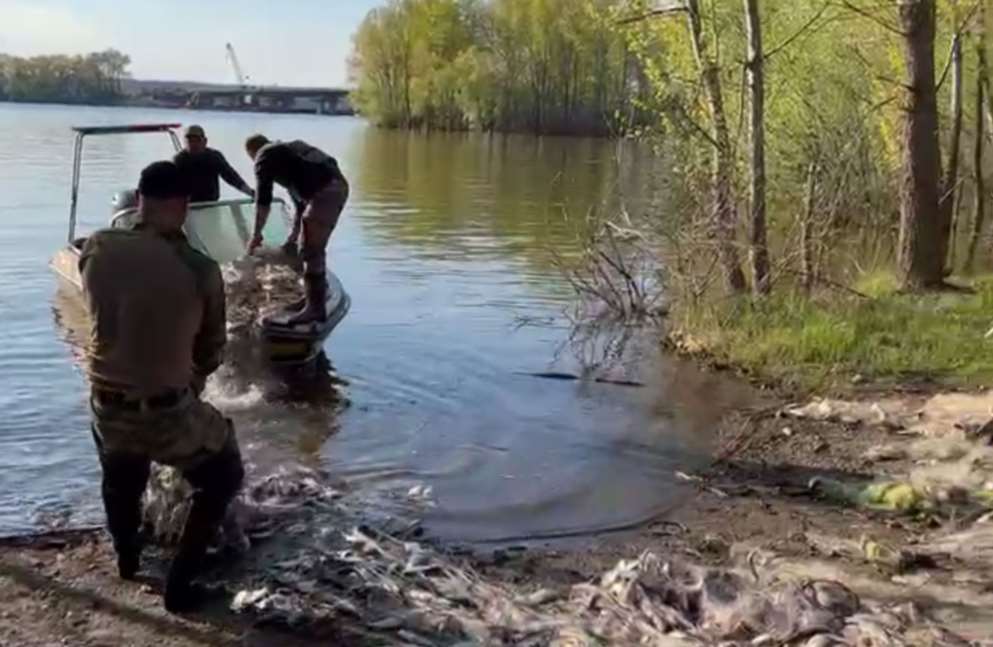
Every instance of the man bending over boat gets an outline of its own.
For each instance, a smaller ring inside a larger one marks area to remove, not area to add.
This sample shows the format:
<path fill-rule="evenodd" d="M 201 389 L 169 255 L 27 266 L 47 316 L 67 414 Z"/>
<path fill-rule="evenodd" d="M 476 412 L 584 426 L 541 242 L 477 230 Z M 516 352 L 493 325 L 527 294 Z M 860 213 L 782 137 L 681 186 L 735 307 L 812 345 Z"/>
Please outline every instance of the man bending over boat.
<path fill-rule="evenodd" d="M 200 396 L 206 378 L 219 367 L 226 340 L 226 304 L 222 275 L 216 262 L 191 248 L 183 232 L 189 192 L 185 177 L 173 162 L 161 161 L 144 168 L 139 183 L 139 221 L 133 229 L 104 229 L 89 236 L 81 252 L 79 266 L 86 302 L 92 323 L 88 369 L 91 385 L 92 431 L 103 472 L 102 492 L 108 526 L 116 553 L 119 576 L 131 581 L 140 568 L 142 495 L 149 477 L 151 461 L 177 468 L 194 488 L 192 503 L 165 585 L 164 602 L 170 613 L 194 610 L 203 600 L 204 590 L 192 582 L 201 570 L 208 546 L 243 480 L 243 468 L 233 424 Z"/>
<path fill-rule="evenodd" d="M 219 200 L 220 193 L 219 178 L 223 179 L 229 185 L 248 196 L 254 198 L 254 192 L 237 172 L 228 162 L 221 152 L 207 146 L 208 141 L 203 128 L 198 125 L 190 125 L 185 131 L 186 148 L 176 154 L 173 161 L 186 176 L 189 184 L 191 202 L 214 202 Z"/>
<path fill-rule="evenodd" d="M 246 140 L 246 151 L 254 161 L 257 189 L 254 234 L 248 246 L 249 254 L 263 243 L 263 231 L 269 215 L 273 196 L 273 186 L 275 182 L 287 189 L 296 206 L 293 228 L 284 248 L 296 249 L 302 228 L 301 256 L 304 268 L 305 301 L 302 309 L 286 321 L 290 325 L 325 321 L 327 317 L 326 246 L 348 198 L 349 187 L 335 159 L 318 149 L 300 140 L 288 142 L 270 142 L 264 135 L 256 134 Z"/>

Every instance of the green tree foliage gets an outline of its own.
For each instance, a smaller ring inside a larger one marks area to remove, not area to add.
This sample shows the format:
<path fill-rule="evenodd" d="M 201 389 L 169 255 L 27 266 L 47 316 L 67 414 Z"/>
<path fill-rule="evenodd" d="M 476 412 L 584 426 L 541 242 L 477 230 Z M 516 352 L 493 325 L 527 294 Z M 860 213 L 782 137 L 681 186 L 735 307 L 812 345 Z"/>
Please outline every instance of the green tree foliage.
<path fill-rule="evenodd" d="M 129 57 L 116 50 L 111 49 L 101 52 L 74 56 L 54 55 L 23 58 L 0 54 L 0 100 L 17 101 L 82 103 L 112 101 L 121 95 L 121 80 L 128 76 Z"/>
<path fill-rule="evenodd" d="M 724 201 L 720 221 L 733 229 L 737 246 L 745 247 L 743 213 L 747 213 L 748 141 L 745 65 L 749 50 L 742 0 L 390 0 L 367 16 L 355 37 L 352 64 L 358 110 L 385 126 L 642 136 L 656 140 L 671 160 L 672 203 L 689 206 L 659 218 L 679 232 L 705 231 L 714 221 L 714 202 Z M 900 215 L 908 96 L 905 40 L 900 21 L 900 6 L 920 0 L 763 0 L 759 3 L 764 44 L 767 203 L 774 283 L 799 274 L 802 268 L 836 268 L 834 280 L 846 280 L 845 273 L 893 263 Z M 964 43 L 961 151 L 974 149 L 979 67 L 976 39 L 988 39 L 992 30 L 980 28 L 993 12 L 979 12 L 981 0 L 936 1 L 935 72 L 938 83 L 939 168 L 948 172 L 952 148 L 950 46 L 956 36 Z M 973 203 L 976 172 L 973 157 L 960 154 L 957 178 L 941 178 L 945 206 Z M 983 230 L 983 222 L 958 226 L 955 231 Z M 961 233 L 950 245 L 966 246 Z M 687 20 L 692 5 L 700 20 Z"/>
<path fill-rule="evenodd" d="M 835 279 L 847 280 L 852 273 L 894 262 L 895 234 L 899 221 L 907 90 L 905 54 L 898 0 L 870 1 L 797 0 L 790 2 L 760 2 L 765 51 L 768 212 L 778 258 L 773 261 L 774 280 L 782 283 L 799 274 L 802 225 L 807 215 L 818 267 L 834 269 Z M 672 171 L 690 191 L 703 196 L 714 136 L 712 115 L 686 19 L 685 1 L 631 1 L 625 34 L 649 82 L 647 107 L 658 115 L 643 134 L 656 136 L 665 149 L 679 151 Z M 741 0 L 699 0 L 706 46 L 718 66 L 736 166 L 737 203 L 743 207 L 747 164 L 747 111 L 745 87 L 746 34 Z M 937 32 L 934 40 L 942 163 L 947 170 L 952 138 L 950 50 L 955 33 L 968 42 L 987 37 L 979 27 L 979 0 L 951 0 L 937 3 Z M 974 46 L 966 47 L 963 64 L 965 124 L 974 124 L 978 67 Z M 957 181 L 946 183 L 962 194 L 958 201 L 969 205 L 973 189 L 971 160 L 962 156 Z M 961 150 L 970 150 L 975 137 L 967 125 L 962 134 Z"/>
<path fill-rule="evenodd" d="M 351 70 L 358 89 L 353 99 L 361 112 L 381 125 L 451 129 L 473 128 L 542 133 L 620 133 L 632 123 L 641 74 L 618 21 L 624 3 L 611 0 L 392 0 L 369 14 L 355 36 Z"/>

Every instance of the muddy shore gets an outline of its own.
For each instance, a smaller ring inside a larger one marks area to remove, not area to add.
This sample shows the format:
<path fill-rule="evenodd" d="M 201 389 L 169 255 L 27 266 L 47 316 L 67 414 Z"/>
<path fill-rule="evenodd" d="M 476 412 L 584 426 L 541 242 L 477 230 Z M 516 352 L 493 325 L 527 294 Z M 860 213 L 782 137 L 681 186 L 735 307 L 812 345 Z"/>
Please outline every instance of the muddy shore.
<path fill-rule="evenodd" d="M 400 539 L 422 542 L 426 550 L 473 574 L 475 589 L 556 599 L 600 578 L 621 560 L 631 560 L 648 551 L 666 560 L 754 575 L 755 579 L 779 582 L 790 577 L 805 581 L 839 581 L 865 604 L 903 606 L 911 618 L 900 631 L 903 642 L 870 644 L 993 645 L 993 530 L 988 508 L 969 499 L 968 488 L 993 488 L 993 473 L 985 474 L 989 435 L 978 422 L 993 409 L 993 396 L 979 393 L 935 393 L 933 389 L 909 388 L 901 391 L 865 392 L 850 401 L 791 402 L 771 396 L 761 408 L 735 412 L 722 422 L 713 465 L 703 473 L 677 475 L 697 487 L 691 500 L 662 519 L 634 531 L 524 549 L 470 552 L 413 535 Z M 166 563 L 161 549 L 149 550 L 143 583 L 122 583 L 114 576 L 111 550 L 102 531 L 88 530 L 6 540 L 0 544 L 0 646 L 81 645 L 191 646 L 196 645 L 276 645 L 483 644 L 457 628 L 434 633 L 383 620 L 389 613 L 372 623 L 364 610 L 380 603 L 367 587 L 358 599 L 333 582 L 307 576 L 305 537 L 323 535 L 327 554 L 363 556 L 357 548 L 349 552 L 347 534 L 359 518 L 304 509 L 269 529 L 244 558 L 219 561 L 212 577 L 226 584 L 226 595 L 203 613 L 182 619 L 164 614 L 158 592 Z M 918 498 L 869 502 L 836 493 L 847 485 L 852 493 L 868 483 L 888 480 L 912 487 Z M 229 608 L 234 594 L 256 590 L 284 591 L 277 603 L 236 613 Z M 325 585 L 335 590 L 335 604 L 318 603 L 321 613 L 306 613 Z M 284 563 L 293 556 L 289 579 L 272 581 L 273 564 Z M 745 630 L 736 644 L 812 644 L 805 640 L 755 643 Z M 943 451 L 921 454 L 924 442 L 945 442 Z M 678 644 L 710 644 L 680 632 Z M 560 639 L 526 644 L 594 644 Z M 939 488 L 933 474 L 952 474 Z M 957 533 L 974 533 L 956 544 Z M 364 529 L 373 538 L 379 529 Z"/>

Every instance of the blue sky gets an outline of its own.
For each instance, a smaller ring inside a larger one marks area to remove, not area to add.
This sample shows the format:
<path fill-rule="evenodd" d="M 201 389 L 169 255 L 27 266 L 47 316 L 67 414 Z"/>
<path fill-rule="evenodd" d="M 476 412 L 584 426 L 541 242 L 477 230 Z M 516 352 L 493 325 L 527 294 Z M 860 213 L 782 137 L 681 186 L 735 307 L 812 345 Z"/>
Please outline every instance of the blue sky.
<path fill-rule="evenodd" d="M 49 53 L 78 53 L 114 47 L 132 56 L 132 74 L 137 78 L 233 82 L 233 74 L 225 56 L 225 42 L 233 43 L 245 73 L 256 83 L 291 85 L 340 85 L 346 83 L 345 61 L 351 49 L 351 36 L 367 12 L 385 0 L 0 0 L 0 52 L 18 55 Z"/>

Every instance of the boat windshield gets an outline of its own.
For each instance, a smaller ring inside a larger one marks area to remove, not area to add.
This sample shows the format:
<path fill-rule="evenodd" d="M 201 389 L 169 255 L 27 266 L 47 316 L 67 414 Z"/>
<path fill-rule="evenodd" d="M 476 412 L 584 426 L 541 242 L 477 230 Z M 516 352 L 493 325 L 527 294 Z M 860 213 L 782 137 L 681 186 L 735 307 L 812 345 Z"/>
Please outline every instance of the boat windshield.
<path fill-rule="evenodd" d="M 254 224 L 254 203 L 250 198 L 216 202 L 191 204 L 185 230 L 192 246 L 222 264 L 236 260 L 244 255 Z M 272 213 L 263 232 L 267 245 L 279 245 L 285 240 L 289 232 L 290 217 L 282 201 L 274 200 Z M 116 228 L 129 228 L 134 225 L 137 214 L 137 209 L 127 209 L 113 216 L 112 226 Z"/>

